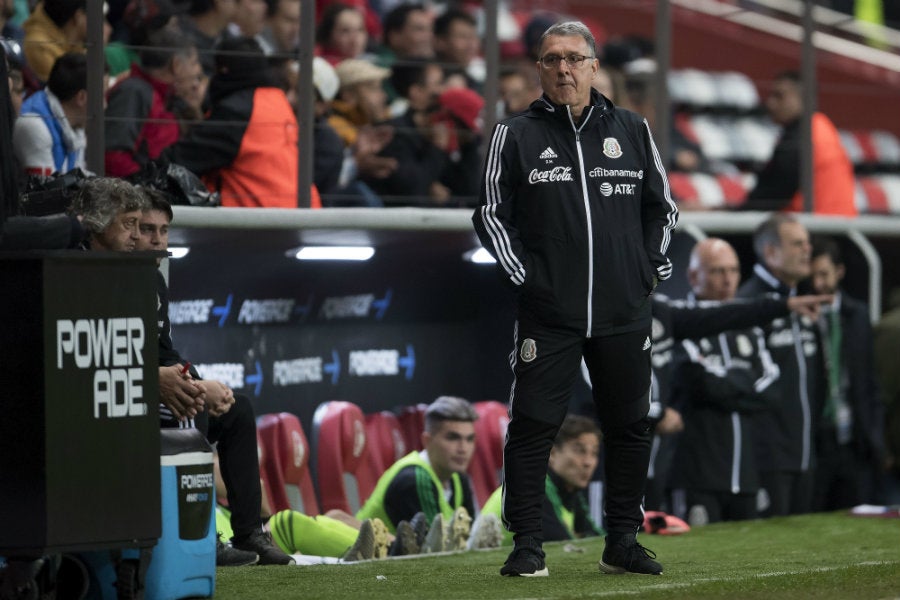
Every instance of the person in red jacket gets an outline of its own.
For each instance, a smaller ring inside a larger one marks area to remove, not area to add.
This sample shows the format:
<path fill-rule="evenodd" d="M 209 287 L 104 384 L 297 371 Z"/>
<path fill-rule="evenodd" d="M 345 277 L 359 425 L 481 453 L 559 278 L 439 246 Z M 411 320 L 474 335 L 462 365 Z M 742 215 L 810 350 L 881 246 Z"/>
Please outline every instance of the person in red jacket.
<path fill-rule="evenodd" d="M 220 193 L 222 205 L 228 207 L 261 207 L 294 208 L 298 207 L 298 127 L 294 113 L 284 91 L 276 86 L 266 59 L 258 43 L 252 38 L 240 37 L 223 40 L 217 48 L 216 68 L 209 87 L 210 113 L 205 121 L 192 127 L 187 136 L 176 144 L 166 156 L 173 162 L 182 165 L 202 177 L 209 189 Z M 318 191 L 312 187 L 311 207 L 321 207 Z"/>
<path fill-rule="evenodd" d="M 781 210 L 800 213 L 804 208 L 800 179 L 801 133 L 800 123 L 803 107 L 799 74 L 791 71 L 779 74 L 766 101 L 766 106 L 773 121 L 782 126 L 783 130 L 769 161 L 758 174 L 756 185 L 741 208 L 745 210 Z M 859 214 L 855 205 L 855 187 L 853 167 L 842 145 L 837 129 L 826 115 L 816 111 L 812 116 L 813 174 L 813 213 L 852 216 Z"/>
<path fill-rule="evenodd" d="M 149 35 L 148 44 L 141 52 L 141 66 L 133 64 L 129 75 L 110 90 L 106 109 L 105 142 L 105 169 L 108 176 L 125 177 L 138 172 L 179 139 L 180 129 L 173 107 L 176 101 L 176 86 L 196 72 L 198 67 L 198 56 L 195 47 L 184 35 L 169 29 L 161 29 Z"/>

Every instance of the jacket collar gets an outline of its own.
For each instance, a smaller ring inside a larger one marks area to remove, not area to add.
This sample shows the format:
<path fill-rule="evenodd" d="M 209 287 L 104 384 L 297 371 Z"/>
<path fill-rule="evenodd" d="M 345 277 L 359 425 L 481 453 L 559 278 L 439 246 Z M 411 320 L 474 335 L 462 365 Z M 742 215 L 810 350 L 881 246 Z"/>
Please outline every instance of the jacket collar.
<path fill-rule="evenodd" d="M 796 288 L 790 287 L 783 283 L 764 266 L 760 263 L 754 264 L 754 274 L 758 277 L 770 287 L 781 295 L 786 296 L 792 296 L 796 294 Z"/>
<path fill-rule="evenodd" d="M 611 112 L 615 109 L 615 105 L 607 98 L 592 88 L 589 103 L 582 115 L 581 123 L 575 123 L 576 128 L 580 129 L 587 125 L 589 121 L 595 122 L 601 116 Z M 571 121 L 569 117 L 570 113 L 568 105 L 560 105 L 552 103 L 546 94 L 542 94 L 541 98 L 534 101 L 530 106 L 530 110 L 535 113 L 546 115 L 552 118 L 559 119 L 568 124 Z"/>

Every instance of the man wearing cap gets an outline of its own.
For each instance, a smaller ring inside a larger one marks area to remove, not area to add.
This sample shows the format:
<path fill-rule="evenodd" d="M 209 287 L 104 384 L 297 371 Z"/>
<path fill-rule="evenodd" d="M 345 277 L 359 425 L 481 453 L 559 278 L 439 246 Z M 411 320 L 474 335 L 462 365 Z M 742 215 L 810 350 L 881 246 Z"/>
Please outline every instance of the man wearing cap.
<path fill-rule="evenodd" d="M 358 59 L 347 59 L 340 62 L 335 68 L 339 81 L 339 88 L 332 104 L 332 114 L 329 121 L 344 141 L 347 147 L 351 147 L 356 143 L 360 128 L 383 121 L 387 116 L 387 98 L 381 83 L 390 75 L 390 70 L 376 66 L 369 61 Z"/>
<path fill-rule="evenodd" d="M 222 206 L 293 208 L 298 207 L 298 135 L 296 118 L 283 90 L 276 87 L 265 57 L 258 43 L 250 37 L 225 39 L 217 48 L 216 71 L 209 86 L 210 114 L 205 121 L 192 127 L 187 137 L 171 148 L 168 158 L 201 176 L 210 190 L 220 192 Z M 313 185 L 310 205 L 314 208 L 322 207 L 317 190 Z"/>
<path fill-rule="evenodd" d="M 444 127 L 447 134 L 433 137 L 435 144 L 447 154 L 448 159 L 438 182 L 445 188 L 447 194 L 458 204 L 474 206 L 477 201 L 479 180 L 482 157 L 480 150 L 481 132 L 481 111 L 484 105 L 484 99 L 476 92 L 467 88 L 451 88 L 441 93 L 438 101 L 439 109 L 433 116 L 433 127 Z"/>

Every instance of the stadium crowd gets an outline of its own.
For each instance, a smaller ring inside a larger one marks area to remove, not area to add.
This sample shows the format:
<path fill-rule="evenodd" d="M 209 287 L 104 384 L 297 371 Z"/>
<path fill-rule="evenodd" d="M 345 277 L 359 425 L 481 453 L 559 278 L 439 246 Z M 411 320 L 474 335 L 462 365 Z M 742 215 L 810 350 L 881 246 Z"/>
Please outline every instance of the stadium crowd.
<path fill-rule="evenodd" d="M 314 164 L 310 206 L 475 206 L 486 135 L 482 125 L 485 66 L 481 45 L 485 17 L 478 2 L 382 2 L 317 0 L 315 50 L 312 78 L 316 94 L 313 148 L 298 148 L 297 97 L 300 0 L 232 1 L 120 0 L 106 3 L 104 174 L 138 180 L 161 164 L 176 163 L 198 175 L 224 206 L 296 207 L 299 157 L 308 151 Z M 11 94 L 17 118 L 14 146 L 22 187 L 40 177 L 85 167 L 85 132 L 89 92 L 81 56 L 88 41 L 85 0 L 42 0 L 23 15 L 15 0 L 4 0 L 3 43 L 10 64 Z M 705 155 L 698 133 L 685 118 L 672 119 L 667 170 L 751 182 L 738 202 L 729 193 L 728 204 L 763 210 L 800 206 L 797 139 L 801 109 L 795 75 L 773 73 L 777 84 L 763 104 L 784 133 L 770 161 L 740 164 Z M 618 106 L 636 111 L 656 127 L 655 52 L 652 40 L 605 30 L 595 15 L 578 15 L 595 33 L 602 64 L 592 84 Z M 534 67 L 537 38 L 551 24 L 571 17 L 561 13 L 519 10 L 501 3 L 499 98 L 499 118 L 525 110 L 541 93 Z M 817 167 L 817 213 L 856 214 L 853 200 L 824 200 L 829 191 L 853 189 L 853 169 L 827 116 L 816 112 L 814 138 L 827 164 Z M 679 182 L 673 182 L 673 195 L 689 209 L 698 207 Z M 758 169 L 759 180 L 742 176 Z"/>
<path fill-rule="evenodd" d="M 300 0 L 191 0 L 184 10 L 175 0 L 132 0 L 107 3 L 105 174 L 139 183 L 170 163 L 188 168 L 225 207 L 296 207 L 299 152 L 310 152 L 314 165 L 313 207 L 368 206 L 475 207 L 483 160 L 484 63 L 480 56 L 478 3 L 380 1 L 317 2 L 316 57 L 311 68 L 316 95 L 314 148 L 298 148 L 296 83 L 300 67 L 295 57 L 300 31 Z M 645 508 L 673 513 L 695 526 L 715 521 L 846 508 L 857 504 L 896 502 L 897 434 L 885 438 L 885 406 L 900 405 L 894 368 L 885 357 L 898 340 L 895 313 L 874 333 L 865 307 L 839 288 L 845 266 L 834 240 L 812 238 L 800 222 L 781 213 L 762 223 L 753 240 L 757 263 L 751 279 L 740 286 L 737 254 L 722 240 L 697 245 L 689 266 L 690 298 L 654 309 L 654 369 L 663 362 L 670 373 L 655 377 L 653 420 L 658 442 L 667 441 L 668 464 L 656 463 Z M 17 116 L 11 135 L 22 190 L 41 178 L 85 168 L 87 97 L 86 0 L 41 0 L 19 30 L 12 22 L 12 0 L 2 0 L 4 47 L 10 70 L 10 96 Z M 428 423 L 428 451 L 401 459 L 377 491 L 389 497 L 394 476 L 409 486 L 399 509 L 376 496 L 341 535 L 355 545 L 357 558 L 384 556 L 392 539 L 421 550 L 426 536 L 415 520 L 462 522 L 459 506 L 479 524 L 480 508 L 461 477 L 471 457 L 439 465 L 440 446 L 432 440 L 445 424 Z M 544 518 L 559 539 L 604 533 L 588 514 L 584 471 L 596 468 L 602 434 L 589 423 L 568 424 L 552 450 Z M 653 47 L 646 40 L 608 37 L 595 87 L 619 105 L 643 114 L 653 126 Z M 540 34 L 564 15 L 538 13 L 523 21 L 503 42 L 504 64 L 500 85 L 503 117 L 523 111 L 541 93 L 534 66 Z M 232 454 L 229 462 L 241 464 L 226 480 L 233 511 L 234 546 L 270 563 L 286 563 L 301 545 L 287 542 L 290 515 L 277 516 L 271 525 L 279 550 L 255 523 L 236 525 L 236 516 L 247 517 L 234 482 L 259 479 L 247 460 Z M 663 342 L 656 338 L 658 314 L 765 296 L 776 299 L 754 305 L 751 322 L 739 321 L 731 331 L 685 331 Z M 686 172 L 715 168 L 696 143 L 675 131 L 669 168 Z M 233 426 L 251 439 L 252 407 L 238 395 L 242 424 Z M 136 241 L 141 235 L 139 215 L 115 225 Z M 814 306 L 791 303 L 799 288 L 820 294 Z M 795 77 L 783 75 L 780 96 L 798 95 Z M 456 407 L 464 415 L 437 418 L 463 425 L 476 420 L 469 409 Z M 853 171 L 846 158 L 837 156 L 844 190 Z M 228 427 L 210 410 L 211 441 Z M 799 162 L 795 147 L 775 155 L 781 165 Z M 797 185 L 783 191 L 781 209 L 796 201 Z M 440 550 L 466 548 L 460 540 L 436 544 Z M 792 128 L 800 114 L 782 116 L 779 124 Z M 418 485 L 430 484 L 423 500 L 410 494 Z M 841 152 L 822 114 L 834 153 Z M 140 202 L 121 212 L 152 209 Z M 249 510 L 261 504 L 254 487 Z M 163 368 L 183 363 L 177 353 Z M 567 481 L 566 467 L 582 475 Z M 414 532 L 400 538 L 402 522 Z M 572 466 L 559 467 L 568 452 Z"/>

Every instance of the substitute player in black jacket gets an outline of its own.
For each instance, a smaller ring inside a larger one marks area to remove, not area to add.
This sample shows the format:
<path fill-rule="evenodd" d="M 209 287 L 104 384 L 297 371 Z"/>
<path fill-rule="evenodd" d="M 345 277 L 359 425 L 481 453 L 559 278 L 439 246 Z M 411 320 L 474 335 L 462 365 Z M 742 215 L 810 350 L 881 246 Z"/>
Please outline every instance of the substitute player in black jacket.
<path fill-rule="evenodd" d="M 815 431 L 822 404 L 823 368 L 816 320 L 791 314 L 789 319 L 777 319 L 764 328 L 767 347 L 782 371 L 778 381 L 765 391 L 772 409 L 760 413 L 754 424 L 757 431 L 757 458 L 760 471 L 760 486 L 765 492 L 760 512 L 761 516 L 779 516 L 809 512 L 812 504 Z M 761 224 L 754 233 L 753 243 L 758 262 L 754 267 L 753 276 L 738 289 L 738 297 L 753 297 L 774 293 L 780 296 L 794 296 L 798 283 L 809 276 L 811 246 L 806 228 L 793 217 L 782 213 L 774 215 Z"/>
<path fill-rule="evenodd" d="M 593 35 L 582 23 L 570 22 L 553 25 L 542 35 L 537 69 L 544 93 L 526 112 L 507 119 L 495 126 L 486 159 L 479 206 L 472 220 L 483 244 L 496 258 L 504 278 L 519 290 L 511 416 L 504 456 L 503 521 L 515 535 L 515 547 L 500 574 L 516 576 L 548 575 L 542 549 L 541 511 L 547 463 L 552 442 L 562 421 L 583 356 L 588 367 L 605 440 L 607 544 L 600 566 L 605 572 L 661 574 L 662 568 L 634 538 L 644 520 L 641 505 L 649 455 L 650 297 L 657 281 L 670 277 L 672 268 L 666 253 L 678 212 L 669 194 L 666 176 L 646 120 L 613 104 L 590 87 L 598 68 Z"/>

